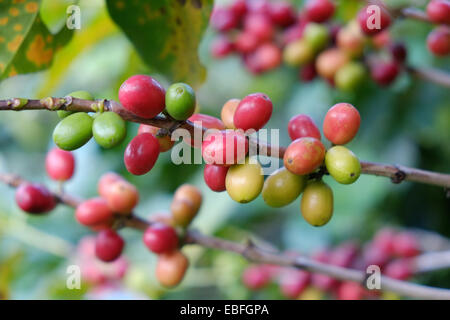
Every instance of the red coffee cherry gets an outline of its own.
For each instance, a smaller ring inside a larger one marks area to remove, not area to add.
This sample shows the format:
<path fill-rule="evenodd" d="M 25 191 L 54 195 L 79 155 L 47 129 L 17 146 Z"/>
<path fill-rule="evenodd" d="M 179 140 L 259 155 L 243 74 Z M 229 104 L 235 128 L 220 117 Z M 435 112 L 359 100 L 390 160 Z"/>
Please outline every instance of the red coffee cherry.
<path fill-rule="evenodd" d="M 365 292 L 364 288 L 359 284 L 359 283 L 347 281 L 349 282 L 342 282 L 339 286 L 337 290 L 337 296 L 339 300 L 360 300 L 364 298 Z"/>
<path fill-rule="evenodd" d="M 36 214 L 48 212 L 54 209 L 56 202 L 54 197 L 46 187 L 42 185 L 33 183 L 22 183 L 17 189 L 15 195 L 15 199 L 18 206 L 24 211 L 30 213 Z"/>
<path fill-rule="evenodd" d="M 159 254 L 166 253 L 172 251 L 176 249 L 178 245 L 178 237 L 174 228 L 168 225 L 160 223 L 155 223 L 148 227 L 144 233 L 143 237 L 143 241 L 150 251 Z"/>
<path fill-rule="evenodd" d="M 358 21 L 362 31 L 366 34 L 371 36 L 379 33 L 388 27 L 391 23 L 391 18 L 389 12 L 382 6 L 375 6 L 380 9 L 379 13 L 379 19 L 378 16 L 378 11 L 371 11 L 369 8 L 372 6 L 366 6 L 359 11 L 358 16 Z M 379 25 L 376 23 L 379 22 Z M 368 9 L 370 10 L 368 13 Z"/>
<path fill-rule="evenodd" d="M 296 22 L 296 14 L 295 10 L 292 5 L 288 2 L 282 1 L 277 1 L 275 2 L 271 2 L 269 8 L 269 12 L 272 22 L 282 27 L 286 27 Z"/>
<path fill-rule="evenodd" d="M 107 198 L 107 197 L 109 193 L 109 189 L 116 181 L 120 181 L 124 180 L 122 176 L 113 172 L 108 172 L 104 174 L 103 174 L 99 180 L 98 183 L 98 194 L 103 198 Z"/>
<path fill-rule="evenodd" d="M 393 249 L 393 253 L 401 257 L 407 258 L 417 256 L 420 252 L 420 246 L 417 240 L 413 234 L 406 232 L 402 232 L 394 236 L 392 245 Z"/>
<path fill-rule="evenodd" d="M 169 150 L 173 147 L 175 141 L 172 141 L 170 135 L 163 136 L 158 138 L 157 134 L 160 128 L 153 126 L 149 125 L 141 124 L 138 129 L 137 135 L 138 133 L 138 135 L 142 133 L 150 133 L 155 136 L 158 140 L 160 148 L 160 152 L 165 152 Z"/>
<path fill-rule="evenodd" d="M 269 283 L 270 279 L 270 274 L 264 266 L 251 266 L 246 269 L 245 270 L 242 276 L 242 280 L 244 285 L 248 288 L 252 290 L 257 290 L 261 289 L 267 285 Z"/>
<path fill-rule="evenodd" d="M 226 190 L 225 179 L 229 168 L 228 167 L 209 164 L 206 164 L 205 168 L 204 169 L 204 178 L 205 182 L 211 190 L 215 191 L 216 192 L 221 192 Z"/>
<path fill-rule="evenodd" d="M 239 21 L 238 17 L 233 10 L 231 10 L 228 8 L 219 8 L 215 7 L 211 15 L 210 22 L 211 26 L 217 30 L 223 32 L 228 31 L 238 26 Z"/>
<path fill-rule="evenodd" d="M 390 258 L 390 254 L 389 254 L 385 251 L 376 245 L 375 244 L 371 244 L 365 248 L 363 252 L 363 262 L 365 267 L 372 265 L 374 265 L 382 267 L 388 262 Z"/>
<path fill-rule="evenodd" d="M 430 32 L 427 38 L 427 46 L 430 52 L 437 56 L 445 56 L 450 54 L 450 27 L 441 26 L 436 28 Z"/>
<path fill-rule="evenodd" d="M 312 119 L 309 115 L 300 114 L 293 117 L 289 120 L 288 127 L 288 132 L 291 140 L 295 140 L 299 138 L 306 137 L 310 137 L 315 138 L 319 140 L 321 139 L 321 135 L 319 130 Z"/>
<path fill-rule="evenodd" d="M 390 49 L 392 57 L 395 61 L 399 63 L 403 63 L 406 61 L 407 55 L 407 50 L 404 44 L 400 42 L 396 42 L 390 46 Z"/>
<path fill-rule="evenodd" d="M 371 38 L 372 42 L 372 43 L 376 49 L 381 49 L 385 47 L 392 42 L 391 36 L 389 32 L 389 30 L 384 30 L 375 35 Z"/>
<path fill-rule="evenodd" d="M 315 66 L 315 62 L 314 62 L 307 64 L 302 67 L 299 72 L 299 79 L 305 82 L 309 82 L 313 80 L 317 75 L 316 67 Z"/>
<path fill-rule="evenodd" d="M 273 107 L 272 103 L 270 99 L 267 95 L 260 93 L 255 93 L 249 95 L 242 99 L 237 108 L 234 115 L 234 124 L 236 128 L 241 129 L 245 131 L 249 129 L 253 129 L 257 131 L 263 127 L 269 120 L 272 114 Z"/>
<path fill-rule="evenodd" d="M 290 43 L 301 38 L 303 36 L 303 32 L 305 28 L 306 23 L 296 23 L 285 30 L 282 35 L 282 45 L 285 46 Z"/>
<path fill-rule="evenodd" d="M 450 1 L 446 0 L 431 0 L 428 4 L 426 8 L 426 11 L 429 18 L 433 23 L 440 24 L 450 24 Z"/>
<path fill-rule="evenodd" d="M 329 291 L 333 289 L 338 285 L 338 281 L 336 279 L 326 275 L 317 273 L 313 273 L 311 276 L 311 284 L 321 290 L 325 291 Z M 311 258 L 316 261 L 324 263 L 328 263 L 330 254 L 325 250 L 321 250 L 313 254 Z"/>
<path fill-rule="evenodd" d="M 120 235 L 115 231 L 111 229 L 107 229 L 99 232 L 96 238 L 95 243 L 95 253 L 97 258 L 105 262 L 110 262 L 115 260 L 121 255 L 124 245 L 124 241 Z"/>
<path fill-rule="evenodd" d="M 376 234 L 372 242 L 372 245 L 376 247 L 389 256 L 394 254 L 394 243 L 396 234 L 395 234 L 394 230 L 393 230 L 389 228 L 384 228 L 379 231 Z"/>
<path fill-rule="evenodd" d="M 202 154 L 203 158 L 207 164 L 226 165 L 232 165 L 243 161 L 248 151 L 248 142 L 244 134 L 237 131 L 227 130 L 209 134 L 202 143 Z"/>
<path fill-rule="evenodd" d="M 309 137 L 303 137 L 295 140 L 290 144 L 286 150 L 284 157 L 284 164 L 286 168 L 291 172 L 298 175 L 304 175 L 312 172 L 318 168 L 323 162 L 325 155 L 325 148 L 323 144 L 318 139 Z"/>
<path fill-rule="evenodd" d="M 371 76 L 374 81 L 381 86 L 387 86 L 391 84 L 395 80 L 399 73 L 400 69 L 397 62 L 383 62 L 381 61 L 371 66 Z"/>
<path fill-rule="evenodd" d="M 382 270 L 384 275 L 388 277 L 393 278 L 399 280 L 406 280 L 410 278 L 413 274 L 413 272 L 411 264 L 409 260 L 407 259 L 398 259 L 391 262 Z"/>
<path fill-rule="evenodd" d="M 249 53 L 255 50 L 259 44 L 261 42 L 260 41 L 256 35 L 247 31 L 243 31 L 238 34 L 235 40 L 234 46 L 237 51 L 243 54 Z"/>
<path fill-rule="evenodd" d="M 110 209 L 115 213 L 125 214 L 130 214 L 139 201 L 139 194 L 135 186 L 128 182 L 123 180 L 119 180 L 114 182 L 109 188 L 105 198 L 107 202 Z"/>
<path fill-rule="evenodd" d="M 148 119 L 153 118 L 165 109 L 165 91 L 161 84 L 152 77 L 145 75 L 134 75 L 127 79 L 121 86 L 119 90 L 119 99 L 124 108 L 140 117 Z"/>
<path fill-rule="evenodd" d="M 229 8 L 234 14 L 234 15 L 240 19 L 241 18 L 247 13 L 247 7 L 246 0 L 235 0 L 231 5 Z"/>
<path fill-rule="evenodd" d="M 332 251 L 329 257 L 329 263 L 336 266 L 345 267 L 350 267 L 350 266 L 357 256 L 358 252 L 358 247 L 355 243 L 351 242 L 347 242 L 347 243 L 342 244 L 336 248 Z"/>
<path fill-rule="evenodd" d="M 281 64 L 282 60 L 282 53 L 280 48 L 274 44 L 270 43 L 266 43 L 261 45 L 254 51 L 245 56 L 244 61 L 248 69 L 255 74 L 263 73 L 276 68 Z"/>
<path fill-rule="evenodd" d="M 201 128 L 224 130 L 226 129 L 224 123 L 219 119 L 215 117 L 209 115 L 197 113 L 188 118 L 188 121 L 192 122 L 196 127 Z M 201 147 L 203 139 L 203 134 L 200 128 L 198 136 L 194 136 L 190 138 L 184 138 L 185 142 L 193 147 L 197 148 Z"/>
<path fill-rule="evenodd" d="M 334 3 L 330 0 L 307 0 L 305 7 L 306 16 L 310 21 L 314 22 L 318 22 L 318 23 L 326 21 L 333 16 L 335 9 Z"/>
<path fill-rule="evenodd" d="M 350 104 L 346 103 L 338 103 L 329 109 L 325 117 L 323 124 L 323 132 L 326 138 L 331 142 L 337 145 L 345 144 L 351 141 L 354 137 L 358 131 L 360 124 L 360 115 L 357 109 Z"/>
<path fill-rule="evenodd" d="M 156 269 L 156 278 L 163 286 L 168 287 L 173 287 L 179 284 L 182 280 L 189 265 L 189 261 L 186 257 L 181 251 L 176 250 L 169 253 L 159 255 L 157 264 Z"/>
<path fill-rule="evenodd" d="M 256 36 L 259 41 L 262 42 L 268 41 L 272 39 L 274 35 L 274 28 L 271 20 L 269 16 L 264 14 L 256 13 L 250 13 L 245 17 L 244 24 L 244 31 L 252 34 Z"/>
<path fill-rule="evenodd" d="M 47 173 L 51 179 L 59 181 L 66 181 L 70 179 L 73 175 L 75 167 L 75 160 L 73 154 L 69 151 L 62 150 L 58 148 L 54 148 L 47 153 L 46 160 L 45 164 Z"/>
<path fill-rule="evenodd" d="M 307 288 L 310 282 L 311 276 L 308 272 L 301 270 L 290 270 L 281 276 L 280 283 L 280 288 L 283 295 L 288 298 L 293 299 L 298 298 L 301 293 Z"/>
<path fill-rule="evenodd" d="M 211 46 L 211 52 L 213 57 L 217 59 L 223 58 L 227 56 L 233 52 L 234 50 L 234 44 L 230 41 L 228 37 L 224 36 L 218 36 L 214 41 Z"/>
<path fill-rule="evenodd" d="M 75 217 L 79 223 L 86 226 L 95 227 L 107 225 L 112 221 L 113 217 L 113 211 L 109 209 L 109 207 L 105 199 L 101 198 L 95 198 L 84 201 L 76 208 Z"/>
<path fill-rule="evenodd" d="M 135 175 L 141 175 L 145 174 L 151 170 L 156 162 L 158 158 L 160 151 L 160 146 L 157 138 L 149 133 L 142 133 L 133 138 L 126 148 L 124 155 L 124 160 L 127 170 L 131 173 Z"/>

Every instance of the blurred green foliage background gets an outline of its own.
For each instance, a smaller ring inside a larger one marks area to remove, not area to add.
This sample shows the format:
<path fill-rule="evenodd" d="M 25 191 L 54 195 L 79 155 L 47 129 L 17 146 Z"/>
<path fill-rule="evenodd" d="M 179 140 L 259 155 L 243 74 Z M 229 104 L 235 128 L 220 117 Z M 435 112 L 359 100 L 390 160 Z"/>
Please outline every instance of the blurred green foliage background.
<path fill-rule="evenodd" d="M 170 154 L 163 154 L 152 171 L 144 176 L 137 177 L 127 174 L 123 164 L 123 151 L 127 143 L 137 132 L 137 124 L 129 123 L 128 137 L 122 145 L 110 150 L 102 149 L 92 141 L 75 153 L 77 164 L 75 177 L 66 186 L 67 191 L 85 197 L 95 196 L 97 179 L 105 172 L 113 170 L 122 174 L 140 189 L 141 201 L 136 211 L 144 217 L 168 210 L 173 192 L 182 183 L 189 182 L 202 189 L 205 201 L 193 226 L 206 233 L 237 240 L 253 236 L 272 242 L 280 248 L 308 253 L 318 248 L 351 239 L 363 242 L 371 237 L 376 230 L 387 225 L 428 229 L 450 238 L 450 202 L 440 188 L 410 183 L 394 185 L 388 179 L 362 175 L 356 184 L 348 186 L 337 185 L 329 176 L 324 179 L 332 186 L 335 196 L 335 214 L 331 222 L 323 228 L 312 228 L 301 217 L 298 200 L 283 209 L 272 209 L 266 206 L 261 197 L 249 204 L 242 205 L 233 202 L 226 193 L 215 194 L 203 183 L 202 166 L 190 165 L 175 166 L 171 163 Z M 281 144 L 288 145 L 287 122 L 294 114 L 305 113 L 310 115 L 320 124 L 328 108 L 338 102 L 350 102 L 359 109 L 362 118 L 361 131 L 349 147 L 362 159 L 404 165 L 442 172 L 450 172 L 450 91 L 433 84 L 404 75 L 390 88 L 380 88 L 370 82 L 349 95 L 338 92 L 319 79 L 307 84 L 298 81 L 297 71 L 284 67 L 257 77 L 246 72 L 238 58 L 232 57 L 218 61 L 210 56 L 209 47 L 215 32 L 207 28 L 199 48 L 200 60 L 207 70 L 205 82 L 197 87 L 200 112 L 218 116 L 225 100 L 258 91 L 268 94 L 274 103 L 275 109 L 268 128 L 280 128 Z M 148 60 L 142 48 L 138 51 L 109 16 L 104 0 L 80 0 L 82 28 L 74 32 L 71 41 L 55 55 L 52 66 L 46 71 L 7 78 L 0 83 L 1 99 L 13 97 L 41 98 L 47 96 L 61 96 L 76 90 L 89 90 L 96 98 L 116 99 L 119 86 L 128 76 L 138 73 L 152 74 L 167 87 L 169 79 L 144 62 Z M 19 210 L 14 201 L 14 190 L 0 185 L 0 297 L 15 299 L 83 298 L 87 290 L 65 290 L 66 268 L 71 262 L 72 251 L 79 239 L 91 232 L 74 221 L 73 210 L 61 206 L 46 217 L 30 217 Z M 154 279 L 155 257 L 142 245 L 140 233 L 132 230 L 122 230 L 126 241 L 125 255 L 130 261 L 129 269 L 117 296 L 93 296 L 107 298 L 122 297 L 169 298 L 281 298 L 276 287 L 255 295 L 244 288 L 240 281 L 241 270 L 248 264 L 242 258 L 230 253 L 213 251 L 192 246 L 185 249 L 192 263 L 182 286 L 170 291 L 163 290 Z M 0 172 L 17 173 L 30 180 L 44 182 L 57 188 L 45 175 L 44 162 L 46 151 L 52 147 L 51 133 L 58 120 L 55 113 L 27 111 L 18 113 L 0 112 Z M 426 50 L 425 39 L 432 26 L 411 20 L 400 20 L 392 28 L 393 38 L 404 40 L 409 52 L 408 63 L 413 66 L 425 66 L 450 70 L 449 58 L 436 59 Z M 54 33 L 65 23 L 66 8 L 75 1 L 57 0 L 43 0 L 41 10 L 42 19 Z M 417 278 L 421 283 L 450 287 L 450 272 L 442 272 Z M 359 1 L 340 1 L 339 18 L 346 18 L 346 13 Z M 154 31 L 150 28 L 141 31 L 148 34 Z"/>

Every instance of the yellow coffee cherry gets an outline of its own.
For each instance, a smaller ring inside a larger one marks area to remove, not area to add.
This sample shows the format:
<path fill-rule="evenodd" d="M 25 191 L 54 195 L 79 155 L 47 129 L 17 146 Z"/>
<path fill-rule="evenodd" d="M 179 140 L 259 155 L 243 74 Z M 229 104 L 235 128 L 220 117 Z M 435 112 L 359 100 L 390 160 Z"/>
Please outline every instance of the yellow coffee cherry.
<path fill-rule="evenodd" d="M 226 178 L 226 189 L 230 197 L 234 200 L 240 203 L 247 203 L 257 198 L 263 188 L 264 180 L 263 171 L 261 165 L 256 160 L 247 158 L 244 164 L 238 164 L 229 168 Z"/>
<path fill-rule="evenodd" d="M 293 174 L 284 167 L 282 167 L 273 173 L 265 180 L 264 185 L 262 192 L 262 196 L 267 205 L 277 208 L 285 206 L 289 204 L 295 200 L 301 193 L 305 187 L 306 183 L 306 177 Z"/>
<path fill-rule="evenodd" d="M 359 178 L 361 171 L 361 166 L 359 161 L 355 154 L 351 151 L 345 147 L 341 146 L 334 146 L 328 150 L 325 156 L 325 164 L 328 171 L 333 178 L 338 182 L 342 184 L 350 184 L 355 182 Z"/>
<path fill-rule="evenodd" d="M 315 181 L 307 184 L 301 199 L 301 212 L 305 220 L 310 224 L 314 226 L 322 226 L 326 224 L 331 218 L 333 213 L 333 194 L 331 188 L 327 184 L 322 181 Z"/>

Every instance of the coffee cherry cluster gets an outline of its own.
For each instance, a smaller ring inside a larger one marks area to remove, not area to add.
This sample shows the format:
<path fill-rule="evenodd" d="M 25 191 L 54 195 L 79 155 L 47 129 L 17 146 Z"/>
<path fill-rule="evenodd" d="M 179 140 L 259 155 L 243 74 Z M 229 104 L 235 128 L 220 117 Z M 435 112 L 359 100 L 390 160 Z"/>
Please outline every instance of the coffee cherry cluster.
<path fill-rule="evenodd" d="M 281 1 L 255 0 L 236 0 L 228 7 L 215 7 L 211 17 L 211 25 L 219 34 L 211 47 L 212 55 L 216 58 L 223 58 L 233 53 L 241 55 L 243 63 L 250 72 L 257 74 L 269 71 L 284 63 L 289 66 L 299 68 L 299 78 L 303 81 L 311 81 L 318 75 L 331 85 L 343 91 L 352 91 L 367 78 L 367 73 L 380 86 L 390 85 L 404 68 L 406 57 L 406 48 L 402 43 L 392 42 L 387 29 L 392 23 L 392 18 L 387 8 L 378 5 L 380 14 L 379 25 L 374 25 L 373 13 L 369 6 L 362 7 L 355 18 L 344 25 L 330 21 L 335 12 L 335 0 L 308 0 L 299 12 L 289 3 Z M 430 52 L 442 56 L 450 53 L 450 32 L 448 27 L 450 16 L 450 5 L 448 0 L 432 0 L 426 8 L 431 21 L 440 25 L 430 33 L 427 41 Z"/>
<path fill-rule="evenodd" d="M 373 265 L 380 267 L 381 274 L 395 279 L 404 280 L 413 277 L 413 267 L 411 259 L 419 254 L 421 250 L 418 241 L 414 235 L 408 232 L 386 228 L 380 230 L 371 241 L 361 246 L 354 242 L 346 242 L 334 248 L 329 248 L 317 251 L 310 257 L 316 261 L 341 267 L 365 271 L 368 266 Z M 360 284 L 354 282 L 340 281 L 327 275 L 289 268 L 265 264 L 252 265 L 245 269 L 242 275 L 242 282 L 249 290 L 262 290 L 271 282 L 278 284 L 282 295 L 289 299 L 309 299 L 314 292 L 314 299 L 320 299 L 328 296 L 342 300 L 355 300 L 379 298 L 381 293 L 377 290 L 368 290 Z M 296 257 L 299 253 L 287 252 L 286 255 Z"/>
<path fill-rule="evenodd" d="M 340 184 L 353 184 L 360 176 L 361 166 L 357 157 L 348 149 L 342 145 L 349 143 L 357 134 L 360 124 L 360 115 L 356 108 L 347 103 L 339 103 L 328 110 L 323 123 L 323 134 L 334 145 L 327 150 L 321 140 L 321 133 L 311 118 L 302 114 L 294 116 L 288 123 L 288 133 L 293 141 L 287 148 L 283 157 L 284 167 L 274 172 L 264 180 L 261 166 L 256 159 L 246 157 L 249 149 L 249 144 L 244 133 L 260 130 L 269 120 L 273 107 L 269 97 L 256 92 L 240 100 L 232 99 L 225 103 L 221 112 L 222 120 L 228 129 L 219 131 L 207 136 L 202 145 L 202 154 L 206 164 L 204 171 L 204 180 L 211 190 L 218 192 L 226 191 L 232 199 L 240 203 L 247 203 L 257 198 L 260 193 L 269 206 L 277 208 L 285 206 L 293 202 L 303 193 L 301 204 L 301 212 L 306 221 L 314 226 L 322 226 L 330 220 L 333 212 L 333 194 L 331 189 L 321 178 L 327 172 Z"/>

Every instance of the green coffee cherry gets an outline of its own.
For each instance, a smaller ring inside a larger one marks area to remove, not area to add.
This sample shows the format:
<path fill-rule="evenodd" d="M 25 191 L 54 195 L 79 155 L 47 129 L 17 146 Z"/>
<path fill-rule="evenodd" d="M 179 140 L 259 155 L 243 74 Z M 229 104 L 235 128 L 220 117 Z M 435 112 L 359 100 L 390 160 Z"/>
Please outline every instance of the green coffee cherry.
<path fill-rule="evenodd" d="M 70 115 L 65 118 L 58 123 L 53 132 L 53 139 L 56 145 L 60 148 L 64 150 L 74 150 L 82 146 L 89 141 L 92 136 L 92 129 L 93 119 L 87 114 L 82 112 L 78 112 Z"/>
<path fill-rule="evenodd" d="M 326 26 L 318 23 L 309 23 L 306 27 L 304 31 L 303 38 L 311 47 L 315 52 L 319 51 L 325 47 L 329 39 L 329 34 L 328 30 Z"/>
<path fill-rule="evenodd" d="M 89 92 L 85 91 L 77 91 L 70 93 L 65 96 L 70 96 L 75 98 L 87 100 L 94 100 L 94 98 Z M 57 113 L 57 114 L 61 120 L 71 114 L 76 113 L 73 111 L 58 110 Z"/>
<path fill-rule="evenodd" d="M 307 222 L 312 225 L 317 227 L 325 225 L 331 218 L 333 213 L 333 194 L 331 188 L 327 184 L 322 181 L 315 181 L 308 183 L 303 193 L 301 201 L 301 211 L 302 215 Z"/>
<path fill-rule="evenodd" d="M 344 91 L 351 91 L 355 89 L 363 80 L 366 74 L 366 70 L 362 64 L 358 62 L 349 62 L 338 70 L 335 75 L 335 83 L 337 88 Z"/>
<path fill-rule="evenodd" d="M 334 146 L 328 150 L 325 156 L 325 164 L 328 171 L 333 178 L 338 182 L 342 184 L 350 184 L 355 182 L 359 178 L 361 171 L 361 166 L 359 161 L 355 154 L 351 151 L 345 147 L 341 146 Z"/>
<path fill-rule="evenodd" d="M 175 83 L 170 86 L 167 91 L 165 97 L 166 109 L 170 116 L 177 120 L 185 120 L 188 118 L 194 113 L 196 104 L 196 99 L 194 90 L 188 85 L 184 83 Z"/>
<path fill-rule="evenodd" d="M 249 163 L 249 159 L 247 158 L 244 164 L 238 164 L 230 167 L 227 173 L 225 183 L 227 192 L 232 199 L 240 203 L 247 203 L 257 198 L 263 188 L 264 178 L 262 168 L 259 163 Z"/>
<path fill-rule="evenodd" d="M 103 112 L 105 113 L 98 114 L 93 123 L 92 129 L 94 138 L 99 145 L 105 148 L 111 148 L 117 145 L 122 142 L 126 135 L 126 124 L 124 120 L 116 113 L 112 112 Z"/>
<path fill-rule="evenodd" d="M 262 196 L 264 200 L 269 206 L 277 208 L 285 206 L 289 204 L 295 200 L 301 193 L 305 187 L 306 183 L 306 177 L 293 174 L 284 167 L 282 167 L 273 173 L 265 180 L 264 185 L 262 192 Z"/>

